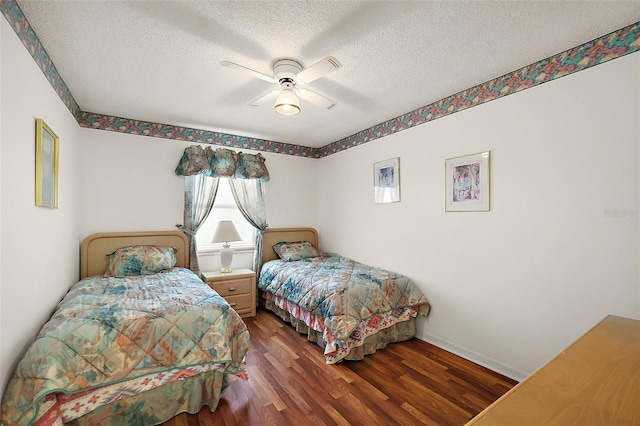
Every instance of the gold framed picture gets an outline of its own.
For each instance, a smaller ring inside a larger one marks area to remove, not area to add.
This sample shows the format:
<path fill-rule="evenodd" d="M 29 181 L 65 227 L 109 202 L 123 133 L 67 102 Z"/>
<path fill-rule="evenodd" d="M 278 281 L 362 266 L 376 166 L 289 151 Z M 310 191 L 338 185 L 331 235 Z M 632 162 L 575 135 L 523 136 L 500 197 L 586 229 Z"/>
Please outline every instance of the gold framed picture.
<path fill-rule="evenodd" d="M 36 121 L 36 157 L 35 161 L 36 169 L 36 206 L 54 208 L 58 208 L 58 170 L 59 148 L 59 138 L 47 124 L 39 117 Z"/>

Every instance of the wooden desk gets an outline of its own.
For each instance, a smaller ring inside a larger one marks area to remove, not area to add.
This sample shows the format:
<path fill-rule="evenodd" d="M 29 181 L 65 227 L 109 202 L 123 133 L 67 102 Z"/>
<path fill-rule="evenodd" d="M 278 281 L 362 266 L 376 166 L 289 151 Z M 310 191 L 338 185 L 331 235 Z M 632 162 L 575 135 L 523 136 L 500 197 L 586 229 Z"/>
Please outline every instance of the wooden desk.
<path fill-rule="evenodd" d="M 608 316 L 578 340 L 545 365 L 517 385 L 473 419 L 466 425 L 546 425 L 613 425 L 640 425 L 640 321 L 613 316 Z"/>

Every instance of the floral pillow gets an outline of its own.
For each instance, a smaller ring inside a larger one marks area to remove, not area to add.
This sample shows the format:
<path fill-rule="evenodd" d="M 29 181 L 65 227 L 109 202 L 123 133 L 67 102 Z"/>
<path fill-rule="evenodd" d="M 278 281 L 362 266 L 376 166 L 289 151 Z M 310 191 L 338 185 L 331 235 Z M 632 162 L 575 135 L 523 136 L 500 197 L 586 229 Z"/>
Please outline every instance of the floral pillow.
<path fill-rule="evenodd" d="M 160 247 L 153 245 L 134 245 L 120 248 L 113 252 L 107 255 L 109 258 L 109 266 L 104 275 L 106 277 L 122 277 L 136 275 L 147 275 L 152 274 L 166 270 L 170 270 L 176 265 L 176 259 L 175 255 L 177 251 L 175 247 Z"/>
<path fill-rule="evenodd" d="M 285 261 L 293 261 L 307 258 L 320 256 L 320 254 L 309 241 L 299 241 L 297 242 L 280 242 L 274 245 L 273 248 L 280 258 Z"/>

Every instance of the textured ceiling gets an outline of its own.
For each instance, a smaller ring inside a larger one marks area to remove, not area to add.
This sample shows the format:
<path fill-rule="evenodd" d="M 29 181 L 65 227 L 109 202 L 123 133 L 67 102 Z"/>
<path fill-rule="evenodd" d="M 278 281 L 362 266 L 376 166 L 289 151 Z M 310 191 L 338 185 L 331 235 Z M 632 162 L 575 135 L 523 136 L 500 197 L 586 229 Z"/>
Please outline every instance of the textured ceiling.
<path fill-rule="evenodd" d="M 213 131 L 313 147 L 323 146 L 435 101 L 586 42 L 640 20 L 640 2 L 602 1 L 203 1 L 17 1 L 82 111 Z M 280 116 L 271 105 L 252 107 L 249 103 L 278 86 L 221 65 L 220 61 L 232 61 L 270 75 L 275 59 L 292 58 L 307 67 L 331 54 L 343 64 L 340 69 L 307 85 L 310 89 L 338 103 L 330 111 L 302 101 L 302 112 L 295 116 Z"/>

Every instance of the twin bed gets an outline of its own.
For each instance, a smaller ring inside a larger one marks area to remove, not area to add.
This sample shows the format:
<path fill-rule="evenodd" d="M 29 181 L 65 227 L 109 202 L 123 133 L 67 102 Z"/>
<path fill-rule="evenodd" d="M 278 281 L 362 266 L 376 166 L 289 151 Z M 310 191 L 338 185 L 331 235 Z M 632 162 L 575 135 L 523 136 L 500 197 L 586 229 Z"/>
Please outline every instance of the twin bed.
<path fill-rule="evenodd" d="M 189 261 L 188 241 L 182 232 L 161 232 L 93 234 L 84 241 L 81 248 L 81 281 L 72 286 L 20 362 L 6 390 L 3 400 L 0 423 L 48 425 L 66 423 L 93 425 L 158 424 L 181 412 L 197 412 L 205 405 L 215 409 L 231 375 L 246 378 L 245 356 L 249 345 L 249 335 L 244 323 L 228 303 L 188 269 Z M 113 277 L 103 277 L 106 271 Z"/>
<path fill-rule="evenodd" d="M 243 321 L 227 302 L 190 270 L 188 240 L 181 231 L 92 234 L 81 245 L 81 281 L 72 286 L 20 362 L 5 392 L 0 419 L 5 424 L 26 424 L 47 425 L 65 423 L 92 425 L 158 424 L 182 412 L 196 413 L 206 404 L 214 412 L 231 375 L 247 379 L 245 358 L 249 345 L 249 334 Z M 258 285 L 262 304 L 323 348 L 326 362 L 331 364 L 344 360 L 359 360 L 392 342 L 408 340 L 415 335 L 415 319 L 418 314 L 428 315 L 430 304 L 415 284 L 405 276 L 361 264 L 338 255 L 318 252 L 318 233 L 312 228 L 267 228 L 263 240 L 263 264 Z"/>
<path fill-rule="evenodd" d="M 329 365 L 344 360 L 360 360 L 391 343 L 408 340 L 415 336 L 415 319 L 418 314 L 427 315 L 430 309 L 428 301 L 415 283 L 403 275 L 362 264 L 336 254 L 318 252 L 318 235 L 314 228 L 269 228 L 264 232 L 263 245 L 263 265 L 258 283 L 259 299 L 264 306 L 295 327 L 297 331 L 307 335 L 307 339 L 315 342 L 324 349 L 325 360 Z"/>

